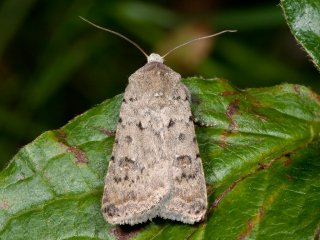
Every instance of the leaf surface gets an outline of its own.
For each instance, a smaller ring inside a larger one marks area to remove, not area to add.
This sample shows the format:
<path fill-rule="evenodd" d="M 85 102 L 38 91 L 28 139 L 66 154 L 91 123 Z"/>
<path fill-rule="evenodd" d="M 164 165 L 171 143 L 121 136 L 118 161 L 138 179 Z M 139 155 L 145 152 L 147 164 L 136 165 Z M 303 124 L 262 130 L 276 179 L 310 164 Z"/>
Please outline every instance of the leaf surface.
<path fill-rule="evenodd" d="M 156 219 L 152 222 L 130 227 L 111 226 L 105 222 L 100 211 L 100 205 L 105 174 L 111 153 L 122 94 L 104 102 L 76 118 L 60 129 L 46 132 L 20 150 L 5 169 L 0 174 L 0 239 L 198 239 L 313 239 L 319 230 L 320 194 L 320 143 L 318 142 L 320 130 L 320 97 L 307 88 L 297 85 L 284 84 L 273 87 L 241 90 L 236 89 L 223 79 L 207 80 L 196 78 L 184 79 L 192 95 L 192 109 L 197 126 L 196 131 L 206 178 L 210 208 L 207 218 L 204 222 L 189 226 L 178 222 Z"/>
<path fill-rule="evenodd" d="M 281 0 L 281 5 L 286 18 L 288 24 L 293 34 L 297 40 L 303 47 L 307 52 L 318 69 L 320 70 L 320 11 L 320 1 L 316 0 Z"/>

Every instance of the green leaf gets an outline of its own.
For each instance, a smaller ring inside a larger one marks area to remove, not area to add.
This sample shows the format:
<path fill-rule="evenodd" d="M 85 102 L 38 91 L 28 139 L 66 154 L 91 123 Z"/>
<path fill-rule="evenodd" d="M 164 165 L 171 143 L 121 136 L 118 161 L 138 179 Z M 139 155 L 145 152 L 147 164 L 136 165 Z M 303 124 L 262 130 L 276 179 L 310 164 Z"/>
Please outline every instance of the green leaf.
<path fill-rule="evenodd" d="M 203 80 L 196 77 L 184 80 L 192 95 L 192 110 L 197 123 L 196 132 L 204 167 L 210 207 L 208 217 L 204 222 L 192 225 L 161 219 L 131 227 L 112 226 L 105 222 L 100 211 L 100 204 L 107 165 L 111 153 L 122 95 L 106 101 L 71 121 L 65 126 L 58 130 L 46 132 L 20 150 L 7 167 L 0 174 L 0 239 L 112 239 L 116 238 L 161 239 L 312 239 L 319 233 L 320 213 L 320 141 L 320 97 L 306 87 L 287 84 L 266 88 L 240 90 L 236 89 L 223 80 Z"/>
<path fill-rule="evenodd" d="M 320 0 L 281 0 L 281 5 L 285 15 L 288 24 L 293 34 L 297 40 L 304 48 L 312 59 L 317 68 L 320 70 L 320 7 Z"/>

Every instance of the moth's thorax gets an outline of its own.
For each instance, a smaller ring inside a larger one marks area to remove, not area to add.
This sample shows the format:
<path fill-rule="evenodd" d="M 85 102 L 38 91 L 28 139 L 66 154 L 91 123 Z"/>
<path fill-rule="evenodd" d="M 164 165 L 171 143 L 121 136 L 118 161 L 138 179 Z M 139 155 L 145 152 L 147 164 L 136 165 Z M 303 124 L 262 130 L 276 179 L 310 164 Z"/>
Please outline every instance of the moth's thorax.
<path fill-rule="evenodd" d="M 176 84 L 180 82 L 181 76 L 170 68 L 164 64 L 160 62 L 151 62 L 144 65 L 144 66 L 139 69 L 129 77 L 129 84 L 137 84 L 141 86 L 142 87 L 148 87 L 148 85 L 153 85 L 151 86 L 160 85 L 172 85 Z"/>

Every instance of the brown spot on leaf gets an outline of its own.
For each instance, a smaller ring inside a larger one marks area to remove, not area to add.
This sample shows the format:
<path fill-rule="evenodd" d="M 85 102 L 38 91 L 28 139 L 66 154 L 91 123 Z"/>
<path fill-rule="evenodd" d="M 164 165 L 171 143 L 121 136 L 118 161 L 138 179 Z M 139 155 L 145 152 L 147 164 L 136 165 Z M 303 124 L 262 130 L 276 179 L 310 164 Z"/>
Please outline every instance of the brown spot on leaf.
<path fill-rule="evenodd" d="M 67 152 L 69 152 L 73 153 L 76 158 L 76 163 L 79 164 L 88 163 L 88 161 L 85 152 L 78 148 L 73 146 L 70 146 L 66 140 L 67 134 L 62 130 L 56 130 L 58 131 L 54 131 L 55 135 L 56 136 L 59 143 L 63 145 L 63 146 L 67 148 Z"/>
<path fill-rule="evenodd" d="M 263 115 L 259 113 L 256 113 L 255 115 L 257 119 L 262 120 L 260 121 L 266 122 L 268 119 L 268 117 Z"/>
<path fill-rule="evenodd" d="M 259 167 L 255 169 L 255 171 L 250 172 L 247 174 L 243 176 L 242 176 L 235 181 L 228 187 L 218 196 L 210 207 L 207 213 L 208 216 L 219 204 L 226 195 L 242 181 L 256 173 L 262 170 L 264 170 L 270 167 L 276 160 L 277 159 L 272 159 L 267 165 L 266 163 L 262 169 L 260 164 Z M 264 213 L 263 208 L 261 208 L 260 211 L 259 210 L 261 216 L 263 216 L 261 214 Z M 266 166 L 268 167 L 265 167 Z"/>
<path fill-rule="evenodd" d="M 286 174 L 287 179 L 290 181 L 294 180 L 293 179 L 293 176 Z"/>
<path fill-rule="evenodd" d="M 70 152 L 74 154 L 76 158 L 76 163 L 79 164 L 84 164 L 88 163 L 88 160 L 86 156 L 85 152 L 76 147 L 70 146 L 68 148 L 68 152 Z"/>
<path fill-rule="evenodd" d="M 291 158 L 287 158 L 284 162 L 284 166 L 286 166 L 290 165 L 293 161 Z"/>
<path fill-rule="evenodd" d="M 228 144 L 227 139 L 231 134 L 231 133 L 229 130 L 225 130 L 221 136 L 219 140 L 219 145 L 221 148 L 225 148 L 227 144 Z"/>
<path fill-rule="evenodd" d="M 319 95 L 316 93 L 310 90 L 309 93 L 309 95 L 311 99 L 319 102 L 320 100 L 320 95 Z"/>
<path fill-rule="evenodd" d="M 300 86 L 296 84 L 293 85 L 293 89 L 299 96 L 300 94 Z"/>
<path fill-rule="evenodd" d="M 241 232 L 238 238 L 238 239 L 243 240 L 247 239 L 248 235 L 249 237 L 251 233 L 253 228 L 260 223 L 262 218 L 263 218 L 264 214 L 264 208 L 263 206 L 259 208 L 258 212 L 255 216 L 248 220 L 246 225 L 245 226 L 245 227 Z"/>
<path fill-rule="evenodd" d="M 227 96 L 240 94 L 240 92 L 238 91 L 224 91 L 218 94 L 221 96 Z"/>
<path fill-rule="evenodd" d="M 230 120 L 229 127 L 229 129 L 230 127 L 232 131 L 233 130 L 237 129 L 237 127 L 238 127 L 236 122 L 234 121 L 233 116 L 238 112 L 240 108 L 239 105 L 239 101 L 238 99 L 234 99 L 231 103 L 230 102 L 227 108 L 226 113 L 226 114 Z"/>
<path fill-rule="evenodd" d="M 57 134 L 59 138 L 64 139 L 68 138 L 67 137 L 67 133 L 64 131 L 60 129 L 58 131 L 57 129 Z"/>
<path fill-rule="evenodd" d="M 216 198 L 214 202 L 211 206 L 208 212 L 209 213 L 217 207 L 221 201 L 235 186 L 240 182 L 245 179 L 249 176 L 253 174 L 251 173 L 241 177 L 235 181 L 227 188 Z"/>
<path fill-rule="evenodd" d="M 259 170 L 265 169 L 269 168 L 270 164 L 268 163 L 259 163 Z"/>

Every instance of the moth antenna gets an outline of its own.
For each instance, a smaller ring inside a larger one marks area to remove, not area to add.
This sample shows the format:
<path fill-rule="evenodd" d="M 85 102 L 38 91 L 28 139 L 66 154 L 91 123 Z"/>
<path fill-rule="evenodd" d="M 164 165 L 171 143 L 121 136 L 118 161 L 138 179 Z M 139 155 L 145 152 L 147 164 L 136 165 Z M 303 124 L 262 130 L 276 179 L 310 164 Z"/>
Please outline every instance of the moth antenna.
<path fill-rule="evenodd" d="M 205 39 L 220 35 L 221 34 L 228 32 L 237 32 L 237 30 L 225 30 L 211 35 L 205 36 L 190 40 L 190 41 L 184 43 L 179 45 L 176 47 L 172 49 L 162 56 L 162 58 L 164 58 L 169 54 L 179 48 L 194 42 L 196 41 Z"/>
<path fill-rule="evenodd" d="M 142 52 L 146 57 L 148 60 L 148 54 L 136 43 L 130 39 L 119 33 L 115 31 L 105 28 L 101 27 L 102 26 L 97 25 L 90 21 L 86 19 L 81 16 L 79 16 L 79 18 L 93 26 L 99 29 L 109 32 L 122 38 L 126 40 L 132 44 Z"/>

